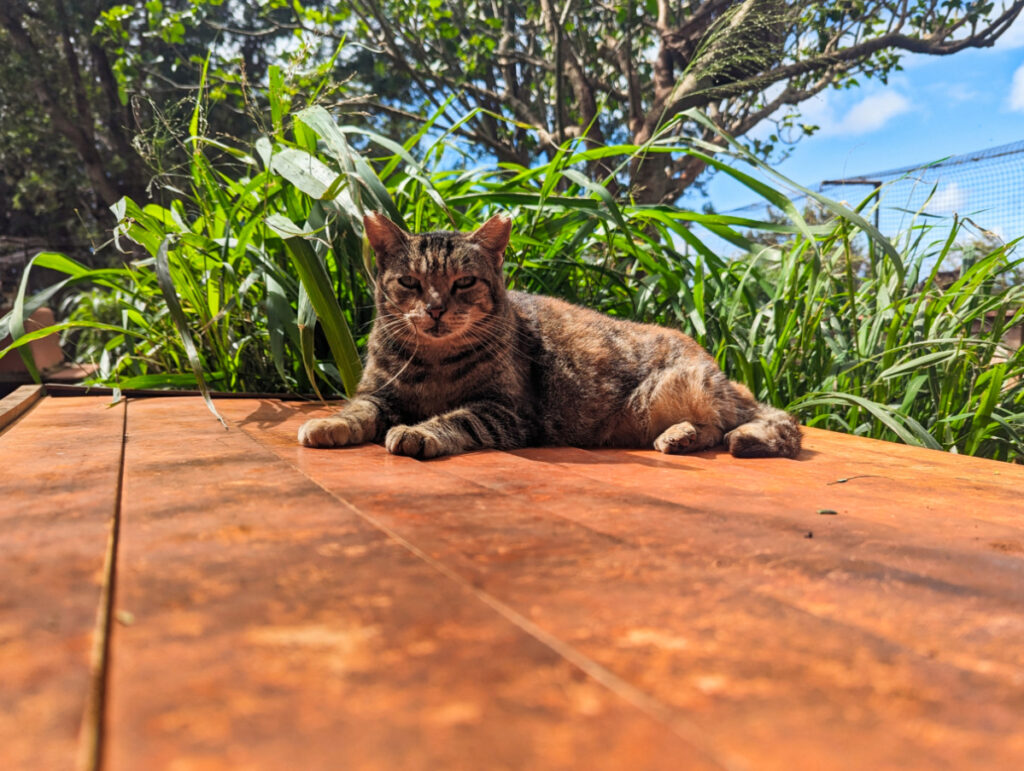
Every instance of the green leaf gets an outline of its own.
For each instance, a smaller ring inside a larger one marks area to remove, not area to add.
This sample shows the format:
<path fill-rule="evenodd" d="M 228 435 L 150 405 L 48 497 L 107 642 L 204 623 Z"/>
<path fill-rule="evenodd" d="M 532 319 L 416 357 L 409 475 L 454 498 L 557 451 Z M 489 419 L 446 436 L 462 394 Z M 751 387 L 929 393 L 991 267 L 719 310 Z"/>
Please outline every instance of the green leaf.
<path fill-rule="evenodd" d="M 325 401 L 320 391 L 317 383 L 316 362 L 314 350 L 314 341 L 315 323 L 311 325 L 300 324 L 298 328 L 300 340 L 302 362 L 308 379 L 317 397 L 323 402 Z"/>
<path fill-rule="evenodd" d="M 157 251 L 155 266 L 158 283 L 176 328 L 184 346 L 199 389 L 209 410 L 227 430 L 228 425 L 215 408 L 203 375 L 203 367 L 189 328 L 187 319 L 180 304 L 175 285 L 171 274 L 168 256 L 169 238 L 165 238 Z"/>
<path fill-rule="evenodd" d="M 281 175 L 304 193 L 315 199 L 322 199 L 339 178 L 339 175 L 314 156 L 305 151 L 291 148 L 283 148 L 272 156 L 270 168 L 273 172 Z"/>
<path fill-rule="evenodd" d="M 877 375 L 878 379 L 883 380 L 895 378 L 917 370 L 924 369 L 934 364 L 954 360 L 959 353 L 956 349 L 931 352 L 894 365 L 884 370 Z"/>
<path fill-rule="evenodd" d="M 355 392 L 361 377 L 361 366 L 356 345 L 338 302 L 329 275 L 308 241 L 294 235 L 296 225 L 280 215 L 271 215 L 265 219 L 268 227 L 283 239 L 293 264 L 323 327 L 336 365 L 342 378 L 346 394 L 351 397 Z"/>
<path fill-rule="evenodd" d="M 859 406 L 867 411 L 899 437 L 904 442 L 911 445 L 927 447 L 931 449 L 942 449 L 938 441 L 917 422 L 904 416 L 893 413 L 887 406 L 853 394 L 837 392 L 816 393 L 795 402 L 794 406 L 801 408 L 815 406 L 832 406 L 845 403 Z M 906 422 L 909 427 L 903 425 L 900 421 Z"/>
<path fill-rule="evenodd" d="M 279 137 L 283 135 L 283 116 L 287 106 L 284 91 L 284 83 L 281 68 L 277 65 L 270 65 L 268 69 L 269 89 L 269 99 L 274 130 L 275 134 Z"/>
<path fill-rule="evenodd" d="M 20 349 L 33 341 L 44 338 L 52 334 L 66 330 L 87 328 L 115 332 L 141 338 L 146 337 L 139 332 L 115 325 L 96 322 L 78 321 L 57 323 L 31 332 L 27 332 L 14 340 L 6 347 L 0 350 L 0 358 L 6 356 L 9 352 Z"/>

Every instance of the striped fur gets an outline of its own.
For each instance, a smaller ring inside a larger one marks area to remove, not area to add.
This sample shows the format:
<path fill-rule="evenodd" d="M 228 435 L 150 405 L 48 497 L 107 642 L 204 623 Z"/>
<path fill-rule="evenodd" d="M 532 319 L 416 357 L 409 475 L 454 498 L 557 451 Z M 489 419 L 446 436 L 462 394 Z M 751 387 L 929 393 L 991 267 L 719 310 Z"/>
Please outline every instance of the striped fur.
<path fill-rule="evenodd" d="M 300 428 L 299 441 L 306 446 L 331 447 L 381 440 L 392 454 L 429 458 L 485 448 L 509 449 L 531 445 L 652 447 L 666 453 L 698 451 L 725 442 L 735 456 L 797 456 L 801 441 L 798 422 L 784 411 L 757 403 L 746 387 L 728 380 L 708 353 L 682 332 L 615 319 L 556 299 L 506 290 L 501 267 L 511 222 L 499 214 L 471 234 L 444 232 L 409 235 L 380 215 L 370 214 L 363 221 L 378 262 L 376 300 L 378 315 L 370 336 L 368 362 L 356 395 L 336 417 L 309 421 Z"/>

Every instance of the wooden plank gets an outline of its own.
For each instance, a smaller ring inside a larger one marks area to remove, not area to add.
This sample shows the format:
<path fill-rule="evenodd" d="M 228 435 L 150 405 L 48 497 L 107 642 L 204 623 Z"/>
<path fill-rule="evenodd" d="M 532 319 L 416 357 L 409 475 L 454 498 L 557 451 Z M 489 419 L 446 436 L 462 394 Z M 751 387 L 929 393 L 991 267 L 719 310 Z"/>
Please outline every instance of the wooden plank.
<path fill-rule="evenodd" d="M 4 769 L 67 769 L 88 766 L 100 691 L 105 563 L 116 508 L 124 416 L 124 405 L 110 407 L 107 398 L 85 398 L 74 400 L 45 399 L 0 438 L 0 551 L 3 555 L 0 606 L 0 743 Z"/>
<path fill-rule="evenodd" d="M 1019 507 L 991 516 L 989 506 L 1016 501 L 1017 470 L 1003 464 L 952 461 L 941 453 L 903 448 L 892 456 L 881 443 L 851 442 L 810 431 L 806 460 L 737 460 L 719 452 L 668 459 L 655 453 L 540 449 L 513 454 L 479 453 L 424 463 L 393 457 L 374 446 L 324 452 L 295 447 L 294 433 L 302 417 L 268 405 L 245 416 L 239 404 L 230 416 L 325 488 L 414 543 L 453 570 L 666 706 L 678 720 L 705 733 L 717 757 L 756 768 L 955 767 L 959 766 L 1014 767 L 1024 762 L 1024 741 L 1017 730 L 1024 694 L 1024 621 L 1020 558 L 1011 551 L 1020 523 Z M 833 482 L 879 462 L 892 477 L 885 488 Z M 975 484 L 968 506 L 953 496 L 964 475 Z M 841 514 L 819 515 L 825 492 Z"/>
<path fill-rule="evenodd" d="M 915 449 L 915 461 L 888 459 L 865 448 L 855 450 L 841 444 L 818 451 L 803 460 L 774 459 L 738 460 L 722 452 L 702 453 L 698 456 L 665 456 L 635 451 L 608 450 L 598 453 L 572 449 L 539 448 L 522 451 L 515 455 L 535 462 L 556 464 L 565 471 L 663 500 L 714 511 L 773 518 L 777 526 L 801 530 L 837 526 L 861 528 L 865 534 L 891 527 L 891 535 L 913 536 L 915 545 L 936 537 L 944 549 L 948 538 L 985 543 L 987 538 L 1009 544 L 1002 551 L 1013 551 L 1013 543 L 1024 537 L 1022 517 L 1016 490 L 1024 483 L 1024 469 L 988 460 L 979 470 L 947 469 L 931 460 L 946 460 L 943 453 Z M 837 511 L 835 519 L 822 519 L 818 511 Z M 887 443 L 876 442 L 881 451 Z"/>
<path fill-rule="evenodd" d="M 24 414 L 41 399 L 44 393 L 42 386 L 38 385 L 22 385 L 0 400 L 0 432 L 2 432 Z"/>
<path fill-rule="evenodd" d="M 160 399 L 130 403 L 116 598 L 118 623 L 112 633 L 106 768 L 186 768 L 620 768 L 631 762 L 642 768 L 718 768 L 722 767 L 658 718 L 658 706 L 555 640 L 537 638 L 526 623 L 414 549 L 377 528 L 241 431 L 221 429 L 197 399 Z M 247 427 L 268 428 L 299 410 L 270 403 Z M 217 408 L 235 410 L 238 403 L 224 401 Z"/>

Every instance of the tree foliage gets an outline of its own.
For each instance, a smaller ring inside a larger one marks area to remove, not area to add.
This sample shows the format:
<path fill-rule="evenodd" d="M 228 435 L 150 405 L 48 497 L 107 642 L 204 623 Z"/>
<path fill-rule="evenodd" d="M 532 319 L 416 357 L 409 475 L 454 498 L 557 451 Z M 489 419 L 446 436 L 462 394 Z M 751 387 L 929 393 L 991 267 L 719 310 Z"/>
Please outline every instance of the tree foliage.
<path fill-rule="evenodd" d="M 346 94 L 350 123 L 375 126 L 394 138 L 409 136 L 439 110 L 435 127 L 460 133 L 477 153 L 524 166 L 554 158 L 564 140 L 584 136 L 588 146 L 643 144 L 662 131 L 670 142 L 683 137 L 720 141 L 708 127 L 678 117 L 698 107 L 731 135 L 744 135 L 764 119 L 776 122 L 776 132 L 752 145 L 761 156 L 813 129 L 800 121 L 798 104 L 828 87 L 852 87 L 865 78 L 887 79 L 906 52 L 942 55 L 993 43 L 1020 14 L 1024 1 L 980 2 L 953 0 L 798 2 L 755 0 L 326 0 L 226 3 L 221 0 L 150 0 L 138 5 L 106 0 L 4 0 L 0 10 L 0 233 L 50 236 L 56 246 L 91 235 L 96 242 L 110 225 L 109 206 L 124 195 L 139 199 L 156 174 L 169 186 L 187 183 L 189 117 L 199 93 L 207 103 L 202 134 L 251 142 L 255 134 L 279 129 L 267 107 L 270 90 L 299 107 L 313 99 L 330 104 L 324 76 L 333 72 L 333 88 Z M 587 163 L 591 179 L 607 180 L 610 193 L 642 202 L 672 202 L 702 175 L 704 159 L 679 153 L 650 152 L 619 168 L 597 156 Z M 200 93 L 197 83 L 205 70 L 207 87 Z"/>
<path fill-rule="evenodd" d="M 475 108 L 483 108 L 462 130 L 500 159 L 526 164 L 539 152 L 551 158 L 565 139 L 584 134 L 593 145 L 621 142 L 644 143 L 689 108 L 702 109 L 731 136 L 743 135 L 763 120 L 775 120 L 777 131 L 756 149 L 768 154 L 776 143 L 814 130 L 800 123 L 796 106 L 827 88 L 853 87 L 866 78 L 887 79 L 907 52 L 940 55 L 993 44 L 1024 9 L 1024 2 L 969 2 L 962 0 L 787 2 L 777 0 L 435 0 L 353 0 L 334 18 L 335 27 L 375 46 L 388 71 L 389 84 L 401 74 L 418 97 L 438 110 L 447 94 L 460 95 L 446 110 L 451 122 Z M 705 169 L 700 158 L 654 153 L 634 162 L 623 181 L 636 199 L 649 202 L 673 202 Z M 384 88 L 381 101 L 386 109 L 409 109 L 410 93 L 395 96 Z M 712 131 L 683 120 L 672 130 L 715 141 Z M 596 176 L 611 170 L 597 162 L 591 170 Z"/>
<path fill-rule="evenodd" d="M 45 220 L 47 207 L 76 208 L 84 219 L 92 218 L 103 205 L 112 203 L 123 193 L 134 189 L 135 154 L 131 149 L 123 105 L 111 111 L 110 100 L 116 102 L 104 49 L 93 44 L 89 34 L 93 20 L 86 3 L 66 5 L 62 0 L 36 3 L 17 0 L 0 5 L 0 46 L 6 52 L 0 70 L 0 204 L 3 209 L 7 234 L 34 235 L 35 217 Z M 76 228 L 70 222 L 51 222 L 54 235 L 65 241 Z M 98 120 L 94 106 L 99 103 L 110 120 Z"/>
<path fill-rule="evenodd" d="M 32 264 L 64 274 L 60 283 L 32 296 L 22 286 L 14 312 L 0 319 L 0 337 L 12 330 L 18 350 L 45 332 L 24 333 L 24 317 L 64 287 L 92 284 L 94 292 L 73 296 L 69 320 L 51 329 L 79 331 L 78 356 L 99 364 L 98 380 L 120 388 L 183 387 L 224 390 L 351 392 L 358 378 L 357 345 L 364 340 L 373 307 L 368 254 L 363 253 L 361 214 L 378 210 L 416 232 L 441 228 L 472 229 L 497 208 L 511 213 L 516 223 L 506 264 L 514 287 L 562 297 L 624 317 L 688 329 L 732 377 L 746 384 L 759 398 L 794 411 L 809 425 L 1006 460 L 1024 459 L 1024 349 L 1010 350 L 1001 342 L 1005 330 L 1024 323 L 1024 287 L 1003 280 L 1020 266 L 1007 245 L 964 260 L 959 274 L 944 282 L 940 269 L 960 239 L 923 223 L 898 244 L 885 241 L 863 216 L 814 192 L 811 222 L 784 194 L 741 173 L 736 165 L 758 164 L 785 189 L 794 185 L 736 146 L 714 162 L 781 213 L 768 221 L 617 201 L 578 170 L 590 160 L 611 154 L 632 157 L 632 145 L 587 149 L 581 140 L 570 141 L 552 161 L 454 170 L 446 160 L 446 137 L 422 144 L 414 135 L 403 146 L 353 125 L 338 125 L 316 105 L 284 118 L 290 128 L 238 151 L 229 170 L 212 165 L 205 152 L 222 159 L 223 148 L 202 140 L 191 158 L 192 193 L 163 206 L 125 200 L 118 206 L 120 243 L 136 242 L 147 258 L 93 271 L 61 255 L 43 252 Z M 744 249 L 735 259 L 723 259 L 700 238 L 706 230 Z M 860 276 L 850 269 L 854 244 L 865 237 L 873 241 Z M 780 235 L 770 248 L 743 234 L 751 229 Z M 681 154 L 700 153 L 690 142 L 673 148 Z M 354 150 L 355 139 L 368 144 L 367 154 Z"/>
<path fill-rule="evenodd" d="M 186 144 L 189 118 L 205 67 L 209 86 L 202 94 L 207 103 L 220 108 L 204 112 L 205 130 L 216 135 L 249 137 L 253 130 L 252 116 L 266 103 L 257 95 L 266 89 L 246 89 L 249 83 L 264 85 L 282 39 L 290 39 L 292 11 L 224 3 L 219 0 L 152 0 L 136 6 L 108 0 L 3 0 L 0 11 L 0 115 L 0 233 L 48 237 L 52 246 L 81 253 L 89 240 L 100 241 L 115 222 L 108 208 L 124 196 L 143 199 L 155 174 L 172 178 L 184 168 L 191 150 Z M 244 34 L 256 26 L 270 29 L 255 35 Z"/>

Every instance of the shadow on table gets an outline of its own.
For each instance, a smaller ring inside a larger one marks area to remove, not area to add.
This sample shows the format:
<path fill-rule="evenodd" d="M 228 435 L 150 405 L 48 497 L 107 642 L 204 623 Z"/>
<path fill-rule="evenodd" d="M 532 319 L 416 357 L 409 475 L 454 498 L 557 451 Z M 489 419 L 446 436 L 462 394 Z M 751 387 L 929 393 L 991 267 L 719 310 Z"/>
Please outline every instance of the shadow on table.
<path fill-rule="evenodd" d="M 722 460 L 737 468 L 742 464 L 807 462 L 822 453 L 804 448 L 796 459 L 765 458 L 734 458 L 725 447 L 721 446 L 698 452 L 667 456 L 656 451 L 637 448 L 594 448 L 586 449 L 566 447 L 539 447 L 513 451 L 517 455 L 525 459 L 546 463 L 588 464 L 629 463 L 655 468 L 669 468 L 700 471 L 702 467 L 686 463 L 690 459 L 700 459 L 704 461 Z"/>
<path fill-rule="evenodd" d="M 737 468 L 742 464 L 807 462 L 820 455 L 819 451 L 804 448 L 796 459 L 759 458 L 734 458 L 723 445 L 699 452 L 667 456 L 652 449 L 632 448 L 589 448 L 542 446 L 514 450 L 510 453 L 524 459 L 547 464 L 558 463 L 592 465 L 615 463 L 627 463 L 656 468 L 669 468 L 680 470 L 701 471 L 701 466 L 686 463 L 688 459 L 700 459 L 704 461 L 722 460 Z M 425 461 L 431 463 L 443 463 L 457 456 L 448 456 Z M 493 449 L 480 452 L 495 452 Z"/>
<path fill-rule="evenodd" d="M 279 425 L 293 418 L 298 414 L 312 413 L 323 409 L 325 405 L 319 402 L 283 402 L 276 400 L 266 399 L 260 401 L 255 409 L 243 418 L 237 420 L 238 426 L 256 426 L 261 429 L 268 429 Z M 340 404 L 334 403 L 328 403 L 329 407 L 340 408 Z"/>

